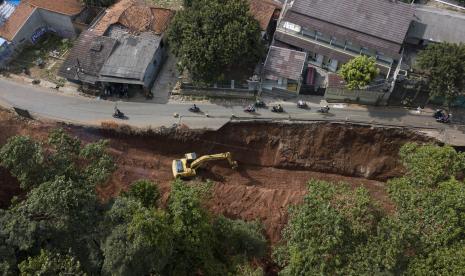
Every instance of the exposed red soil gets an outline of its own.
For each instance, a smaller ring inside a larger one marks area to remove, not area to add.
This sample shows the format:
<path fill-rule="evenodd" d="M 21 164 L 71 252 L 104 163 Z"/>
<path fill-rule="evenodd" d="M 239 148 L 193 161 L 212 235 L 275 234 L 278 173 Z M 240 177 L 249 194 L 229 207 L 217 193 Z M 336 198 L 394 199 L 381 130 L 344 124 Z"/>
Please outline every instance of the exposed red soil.
<path fill-rule="evenodd" d="M 289 206 L 301 202 L 306 192 L 306 183 L 312 178 L 338 182 L 348 182 L 354 187 L 363 186 L 367 188 L 373 197 L 388 211 L 392 209 L 392 205 L 389 201 L 382 181 L 402 174 L 403 169 L 397 160 L 398 149 L 407 141 L 428 141 L 424 137 L 402 129 L 386 129 L 334 124 L 315 124 L 305 125 L 295 124 L 237 123 L 227 125 L 218 131 L 166 130 L 148 134 L 131 135 L 119 133 L 112 130 L 100 130 L 75 127 L 65 127 L 69 132 L 88 142 L 103 138 L 110 139 L 110 151 L 119 166 L 107 184 L 97 189 L 102 200 L 107 200 L 126 190 L 133 181 L 143 178 L 154 180 L 161 190 L 163 203 L 168 199 L 171 180 L 171 162 L 185 153 L 194 151 L 200 154 L 207 154 L 230 151 L 239 163 L 239 168 L 233 172 L 224 162 L 210 164 L 200 172 L 199 179 L 211 179 L 214 184 L 211 198 L 208 203 L 209 209 L 214 213 L 247 220 L 262 220 L 271 243 L 280 240 L 280 233 L 287 220 L 287 210 Z M 46 137 L 48 130 L 57 125 L 22 120 L 0 110 L 0 145 L 6 141 L 7 137 L 17 134 L 28 134 L 41 139 Z M 9 194 L 7 186 L 15 181 L 8 181 L 8 185 L 0 179 L 0 191 Z M 0 201 L 7 199 L 4 195 Z"/>

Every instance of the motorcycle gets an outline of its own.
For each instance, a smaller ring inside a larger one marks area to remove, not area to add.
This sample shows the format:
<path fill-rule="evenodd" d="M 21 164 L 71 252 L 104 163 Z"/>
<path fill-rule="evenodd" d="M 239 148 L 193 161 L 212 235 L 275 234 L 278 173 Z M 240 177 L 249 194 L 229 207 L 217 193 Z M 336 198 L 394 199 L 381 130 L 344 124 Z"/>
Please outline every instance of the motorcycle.
<path fill-rule="evenodd" d="M 260 100 L 257 100 L 254 104 L 255 107 L 258 108 L 265 108 L 266 106 L 265 102 Z"/>
<path fill-rule="evenodd" d="M 433 113 L 433 117 L 436 119 L 440 118 L 444 116 L 444 111 L 440 109 L 438 109 Z"/>
<path fill-rule="evenodd" d="M 123 112 L 122 112 L 118 109 L 117 108 L 113 114 L 113 118 L 120 119 L 125 119 L 127 118 Z"/>
<path fill-rule="evenodd" d="M 299 100 L 297 103 L 297 107 L 302 109 L 306 109 L 308 108 L 308 104 L 306 102 Z"/>
<path fill-rule="evenodd" d="M 444 115 L 440 117 L 436 118 L 436 121 L 442 123 L 449 123 L 450 121 L 451 116 L 450 114 L 448 115 Z"/>
<path fill-rule="evenodd" d="M 271 111 L 276 113 L 280 113 L 284 112 L 284 110 L 282 106 L 280 105 L 277 105 L 273 106 L 273 107 Z"/>
<path fill-rule="evenodd" d="M 247 106 L 244 110 L 244 112 L 250 113 L 254 113 L 255 111 L 255 107 L 252 105 Z"/>
<path fill-rule="evenodd" d="M 319 108 L 318 112 L 323 113 L 329 113 L 330 108 L 328 107 L 330 106 L 323 106 L 325 107 L 320 107 L 320 110 Z"/>
<path fill-rule="evenodd" d="M 200 112 L 200 108 L 195 105 L 194 105 L 188 109 L 190 110 L 188 111 L 195 113 L 196 113 Z"/>

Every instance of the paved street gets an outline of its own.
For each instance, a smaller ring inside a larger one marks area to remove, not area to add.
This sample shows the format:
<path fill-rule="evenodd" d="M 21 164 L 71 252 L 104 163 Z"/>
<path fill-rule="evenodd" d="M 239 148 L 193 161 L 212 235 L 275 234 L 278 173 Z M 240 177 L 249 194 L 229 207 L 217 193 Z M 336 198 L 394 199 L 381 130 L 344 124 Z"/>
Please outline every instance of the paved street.
<path fill-rule="evenodd" d="M 465 145 L 465 134 L 457 129 L 461 126 L 436 123 L 429 112 L 424 111 L 419 114 L 416 110 L 408 110 L 400 108 L 349 106 L 342 104 L 330 104 L 331 110 L 329 114 L 318 113 L 319 101 L 309 102 L 310 108 L 306 110 L 298 109 L 294 102 L 281 102 L 286 112 L 279 114 L 273 113 L 268 109 L 258 109 L 254 115 L 243 112 L 244 106 L 237 105 L 233 106 L 209 103 L 197 103 L 201 110 L 201 114 L 190 113 L 187 108 L 192 104 L 187 102 L 170 102 L 163 104 L 136 102 L 117 102 L 118 108 L 128 116 L 128 120 L 118 122 L 140 127 L 151 127 L 155 128 L 163 126 L 168 127 L 180 122 L 191 128 L 205 128 L 216 129 L 228 122 L 233 114 L 240 120 L 258 119 L 263 120 L 306 120 L 344 121 L 362 123 L 412 127 L 423 129 L 430 134 L 448 143 L 459 145 Z M 0 79 L 0 105 L 7 107 L 19 107 L 30 111 L 34 116 L 86 125 L 99 125 L 104 121 L 116 121 L 112 117 L 115 102 L 79 96 L 65 95 L 61 92 L 14 82 L 4 79 Z M 179 118 L 174 118 L 173 113 L 179 113 Z"/>

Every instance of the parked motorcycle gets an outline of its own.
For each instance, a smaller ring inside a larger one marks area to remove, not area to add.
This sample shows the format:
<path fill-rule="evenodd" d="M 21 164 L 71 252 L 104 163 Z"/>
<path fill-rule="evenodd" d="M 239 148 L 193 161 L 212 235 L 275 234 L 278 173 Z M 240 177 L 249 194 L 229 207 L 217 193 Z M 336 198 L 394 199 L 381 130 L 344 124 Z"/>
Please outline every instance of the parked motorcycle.
<path fill-rule="evenodd" d="M 306 109 L 308 108 L 308 104 L 305 102 L 301 100 L 300 99 L 297 103 L 297 107 L 301 109 Z"/>
<path fill-rule="evenodd" d="M 254 106 L 252 105 L 247 106 L 244 110 L 244 112 L 250 113 L 254 113 L 256 111 Z"/>
<path fill-rule="evenodd" d="M 255 107 L 258 108 L 265 108 L 266 106 L 265 102 L 260 100 L 257 100 L 254 104 Z"/>
<path fill-rule="evenodd" d="M 273 106 L 271 111 L 276 113 L 280 113 L 284 112 L 284 111 L 283 107 L 279 104 L 274 106 Z"/>
<path fill-rule="evenodd" d="M 330 107 L 328 106 L 322 106 L 324 107 L 320 107 L 320 110 L 319 108 L 318 112 L 323 113 L 329 113 Z"/>

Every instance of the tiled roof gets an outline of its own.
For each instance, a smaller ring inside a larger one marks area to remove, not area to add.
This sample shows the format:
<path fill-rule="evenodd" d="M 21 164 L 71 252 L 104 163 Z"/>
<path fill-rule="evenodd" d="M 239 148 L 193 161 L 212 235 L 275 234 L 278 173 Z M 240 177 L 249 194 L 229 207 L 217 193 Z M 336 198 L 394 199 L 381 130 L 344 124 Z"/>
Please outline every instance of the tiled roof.
<path fill-rule="evenodd" d="M 18 6 L 13 13 L 5 23 L 5 24 L 0 27 L 0 36 L 9 41 L 13 40 L 13 39 L 16 34 L 35 10 L 37 8 L 46 10 L 67 15 L 75 15 L 81 12 L 84 7 L 79 0 L 61 0 L 59 4 L 52 0 L 23 0 Z"/>
<path fill-rule="evenodd" d="M 390 41 L 402 44 L 410 24 L 413 18 L 414 7 L 399 1 L 381 0 L 294 0 L 291 10 L 296 13 L 303 14 L 310 17 L 329 22 L 336 25 Z"/>
<path fill-rule="evenodd" d="M 128 8 L 132 6 L 136 2 L 133 0 L 120 0 L 112 6 L 106 10 L 105 14 L 92 29 L 94 32 L 100 35 L 103 35 L 110 26 L 114 24 L 118 23 L 119 20 L 121 16 Z"/>
<path fill-rule="evenodd" d="M 5 23 L 5 24 L 0 27 L 0 37 L 1 37 L 11 42 L 16 34 L 36 8 L 28 3 L 28 1 L 22 1 L 18 6 L 13 13 Z"/>
<path fill-rule="evenodd" d="M 264 66 L 264 73 L 266 77 L 273 79 L 277 77 L 281 77 L 294 80 L 299 80 L 301 76 L 303 68 L 306 58 L 306 53 L 285 48 L 271 46 Z"/>
<path fill-rule="evenodd" d="M 120 24 L 132 31 L 140 33 L 146 31 L 152 31 L 157 34 L 163 33 L 166 29 L 170 21 L 174 15 L 174 11 L 168 9 L 152 7 L 138 3 L 134 0 L 121 0 L 106 11 L 106 13 L 100 20 L 92 30 L 98 34 L 103 35 L 112 24 Z"/>
<path fill-rule="evenodd" d="M 78 80 L 86 83 L 95 84 L 98 80 L 100 71 L 103 65 L 110 55 L 118 42 L 114 39 L 104 36 L 100 36 L 90 31 L 86 31 L 81 34 L 71 50 L 70 53 L 60 69 L 59 75 L 68 79 Z M 81 68 L 79 72 L 77 72 L 77 68 Z"/>
<path fill-rule="evenodd" d="M 70 16 L 79 14 L 83 10 L 85 6 L 83 5 L 82 1 L 78 0 L 62 0 L 58 1 L 54 0 L 21 0 L 24 1 L 28 1 L 32 5 L 38 8 Z"/>
<path fill-rule="evenodd" d="M 259 23 L 261 30 L 266 30 L 276 10 L 281 8 L 281 6 L 275 2 L 263 0 L 249 0 L 250 12 L 253 16 Z"/>

